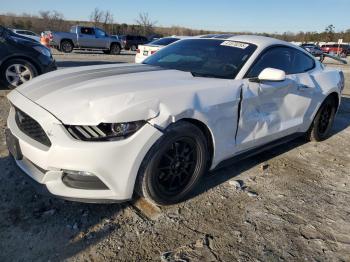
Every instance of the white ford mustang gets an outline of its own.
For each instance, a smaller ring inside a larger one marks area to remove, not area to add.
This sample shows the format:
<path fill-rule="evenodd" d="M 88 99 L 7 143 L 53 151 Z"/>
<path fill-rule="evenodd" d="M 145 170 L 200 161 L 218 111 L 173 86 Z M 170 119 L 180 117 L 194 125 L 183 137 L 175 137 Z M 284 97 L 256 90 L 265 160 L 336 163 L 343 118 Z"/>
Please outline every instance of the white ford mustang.
<path fill-rule="evenodd" d="M 329 136 L 344 86 L 344 74 L 340 71 L 326 68 L 301 48 L 279 40 L 257 36 L 236 36 L 225 39 L 194 38 L 179 41 L 159 51 L 140 64 L 104 65 L 64 69 L 41 76 L 19 87 L 8 95 L 12 107 L 8 118 L 7 141 L 9 149 L 19 167 L 34 181 L 47 191 L 55 196 L 67 199 L 89 202 L 117 202 L 131 199 L 135 190 L 148 199 L 160 205 L 172 204 L 185 199 L 206 171 L 219 167 L 228 160 L 236 159 L 259 152 L 264 148 L 284 142 L 296 136 L 304 134 L 311 140 L 321 141 Z"/>

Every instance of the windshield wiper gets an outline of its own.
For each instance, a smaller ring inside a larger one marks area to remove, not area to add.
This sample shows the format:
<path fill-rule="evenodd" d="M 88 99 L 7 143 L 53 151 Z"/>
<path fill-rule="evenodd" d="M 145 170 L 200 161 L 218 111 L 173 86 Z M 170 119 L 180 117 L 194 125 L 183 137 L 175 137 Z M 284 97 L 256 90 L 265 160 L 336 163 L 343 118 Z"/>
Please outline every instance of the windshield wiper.
<path fill-rule="evenodd" d="M 230 79 L 230 78 L 222 76 L 221 76 L 210 74 L 205 73 L 191 72 L 192 76 L 195 77 L 200 77 L 215 78 L 226 79 Z"/>
<path fill-rule="evenodd" d="M 204 73 L 192 72 L 191 73 L 193 77 L 196 77 L 217 77 L 217 76 L 209 74 Z"/>

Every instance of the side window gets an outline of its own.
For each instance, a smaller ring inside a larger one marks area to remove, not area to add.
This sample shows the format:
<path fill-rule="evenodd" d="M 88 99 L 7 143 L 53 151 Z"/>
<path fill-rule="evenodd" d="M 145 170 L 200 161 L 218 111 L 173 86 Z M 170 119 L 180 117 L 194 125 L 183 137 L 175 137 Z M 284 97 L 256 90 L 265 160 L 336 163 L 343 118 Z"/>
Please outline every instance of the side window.
<path fill-rule="evenodd" d="M 300 51 L 295 49 L 294 52 L 293 66 L 291 72 L 289 73 L 294 74 L 306 72 L 314 68 L 315 64 L 314 60 L 305 54 Z"/>
<path fill-rule="evenodd" d="M 85 27 L 81 27 L 80 32 L 82 33 L 80 34 L 91 35 L 95 35 L 94 29 L 92 28 Z"/>
<path fill-rule="evenodd" d="M 103 31 L 97 28 L 95 30 L 97 38 L 98 37 L 105 37 L 106 35 L 107 34 Z"/>
<path fill-rule="evenodd" d="M 284 47 L 273 47 L 265 52 L 262 56 L 260 56 L 248 73 L 247 76 L 249 78 L 256 77 L 266 68 L 273 68 L 282 70 L 286 72 L 286 74 L 290 74 L 292 70 L 293 52 L 294 51 L 290 48 Z"/>

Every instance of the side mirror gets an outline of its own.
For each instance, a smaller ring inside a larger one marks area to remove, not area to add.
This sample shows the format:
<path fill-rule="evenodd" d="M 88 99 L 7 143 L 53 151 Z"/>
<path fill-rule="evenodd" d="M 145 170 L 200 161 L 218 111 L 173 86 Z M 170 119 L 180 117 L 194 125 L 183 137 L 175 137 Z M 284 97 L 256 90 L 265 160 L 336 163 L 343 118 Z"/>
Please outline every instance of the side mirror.
<path fill-rule="evenodd" d="M 250 80 L 254 82 L 267 81 L 275 81 L 273 82 L 283 81 L 286 79 L 286 75 L 284 71 L 282 70 L 277 69 L 273 68 L 265 68 L 259 75 L 257 78 L 251 79 Z"/>
<path fill-rule="evenodd" d="M 258 75 L 259 80 L 264 81 L 283 81 L 286 79 L 286 75 L 284 71 L 282 70 L 271 68 L 266 68 Z"/>

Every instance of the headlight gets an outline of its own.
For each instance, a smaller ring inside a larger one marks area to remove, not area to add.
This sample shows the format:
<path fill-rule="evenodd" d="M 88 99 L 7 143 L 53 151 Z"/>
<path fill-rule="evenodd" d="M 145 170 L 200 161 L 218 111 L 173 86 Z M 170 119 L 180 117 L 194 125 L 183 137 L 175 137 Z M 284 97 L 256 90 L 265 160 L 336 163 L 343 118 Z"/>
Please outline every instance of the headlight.
<path fill-rule="evenodd" d="M 88 141 L 114 141 L 124 139 L 130 136 L 138 131 L 147 121 L 141 120 L 143 121 L 138 121 L 122 123 L 102 123 L 97 126 L 77 126 L 67 125 L 65 126 L 69 133 L 75 138 L 79 140 Z"/>
<path fill-rule="evenodd" d="M 51 56 L 51 52 L 50 49 L 47 48 L 43 46 L 34 46 L 34 49 L 42 54 L 46 56 L 50 56 L 49 57 Z"/>

